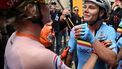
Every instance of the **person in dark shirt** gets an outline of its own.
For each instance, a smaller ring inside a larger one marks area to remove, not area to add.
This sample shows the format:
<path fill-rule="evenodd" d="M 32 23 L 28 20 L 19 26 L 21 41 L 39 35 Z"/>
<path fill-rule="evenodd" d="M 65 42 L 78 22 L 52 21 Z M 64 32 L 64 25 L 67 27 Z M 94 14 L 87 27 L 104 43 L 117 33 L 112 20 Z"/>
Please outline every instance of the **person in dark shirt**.
<path fill-rule="evenodd" d="M 55 33 L 55 38 L 56 40 L 54 41 L 53 42 L 53 46 L 51 47 L 55 47 L 54 46 L 55 41 L 56 41 L 56 52 L 59 56 L 60 51 L 59 53 L 61 43 L 60 30 L 60 23 L 59 25 L 60 21 L 60 19 L 59 21 L 61 13 L 60 10 L 56 9 L 56 2 L 51 2 L 50 9 L 51 18 L 53 21 L 52 27 Z"/>

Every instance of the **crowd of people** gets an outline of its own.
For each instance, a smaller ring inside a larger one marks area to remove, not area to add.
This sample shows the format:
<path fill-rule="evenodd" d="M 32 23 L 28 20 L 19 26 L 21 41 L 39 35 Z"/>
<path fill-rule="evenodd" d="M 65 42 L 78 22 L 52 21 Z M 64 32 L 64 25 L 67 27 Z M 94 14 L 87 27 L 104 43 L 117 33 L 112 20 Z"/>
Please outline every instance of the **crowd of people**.
<path fill-rule="evenodd" d="M 24 2 L 16 8 L 16 10 L 22 13 L 16 14 L 16 17 L 13 17 L 9 20 L 5 17 L 0 16 L 0 65 L 0 69 L 71 69 L 72 67 L 72 63 L 73 61 L 75 65 L 75 69 L 122 69 L 122 14 L 121 16 L 122 8 L 122 1 L 120 0 L 116 0 L 113 2 L 108 1 L 110 0 L 84 0 L 83 12 L 83 16 L 81 18 L 78 13 L 79 11 L 79 7 L 75 5 L 72 9 L 72 10 L 68 8 L 61 9 L 57 9 L 57 3 L 53 1 L 50 3 L 45 2 L 47 1 L 35 0 L 30 0 L 32 1 L 25 0 Z"/>

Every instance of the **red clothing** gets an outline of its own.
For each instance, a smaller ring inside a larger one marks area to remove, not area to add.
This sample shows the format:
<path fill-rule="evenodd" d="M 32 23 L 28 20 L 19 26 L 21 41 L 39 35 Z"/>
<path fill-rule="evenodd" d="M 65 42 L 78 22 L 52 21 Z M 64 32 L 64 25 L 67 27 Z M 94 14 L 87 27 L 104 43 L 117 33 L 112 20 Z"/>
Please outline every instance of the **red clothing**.
<path fill-rule="evenodd" d="M 40 34 L 41 34 L 40 37 L 40 42 L 46 47 L 48 47 L 52 45 L 52 38 L 49 37 L 54 37 L 54 32 L 52 30 L 52 26 L 50 25 L 45 25 L 41 31 Z"/>

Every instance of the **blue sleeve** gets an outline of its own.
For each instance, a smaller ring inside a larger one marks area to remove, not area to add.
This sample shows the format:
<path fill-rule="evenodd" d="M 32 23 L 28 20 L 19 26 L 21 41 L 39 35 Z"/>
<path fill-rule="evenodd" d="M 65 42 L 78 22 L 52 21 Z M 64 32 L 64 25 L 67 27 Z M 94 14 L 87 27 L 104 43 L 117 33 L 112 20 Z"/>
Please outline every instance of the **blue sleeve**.
<path fill-rule="evenodd" d="M 118 46 L 119 48 L 122 47 L 122 37 L 118 40 L 117 44 L 117 48 Z"/>
<path fill-rule="evenodd" d="M 107 40 L 111 40 L 112 41 L 112 45 L 108 48 L 111 48 L 113 52 L 117 53 L 117 49 L 116 40 L 116 33 L 114 29 L 112 28 L 111 28 L 108 33 L 108 37 Z"/>
<path fill-rule="evenodd" d="M 70 46 L 69 52 L 71 53 L 75 50 L 76 46 L 75 48 L 76 45 L 76 41 L 75 36 L 73 29 L 70 31 L 70 37 L 68 42 L 68 46 Z"/>

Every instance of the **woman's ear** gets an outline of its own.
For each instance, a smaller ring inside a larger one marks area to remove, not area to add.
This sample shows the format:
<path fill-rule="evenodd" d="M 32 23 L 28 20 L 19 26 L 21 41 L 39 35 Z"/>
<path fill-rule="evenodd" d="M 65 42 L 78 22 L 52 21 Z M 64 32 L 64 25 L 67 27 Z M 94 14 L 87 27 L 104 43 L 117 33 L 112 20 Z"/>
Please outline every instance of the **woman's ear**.
<path fill-rule="evenodd" d="M 100 15 L 98 16 L 102 17 L 105 13 L 104 10 L 100 10 Z"/>

